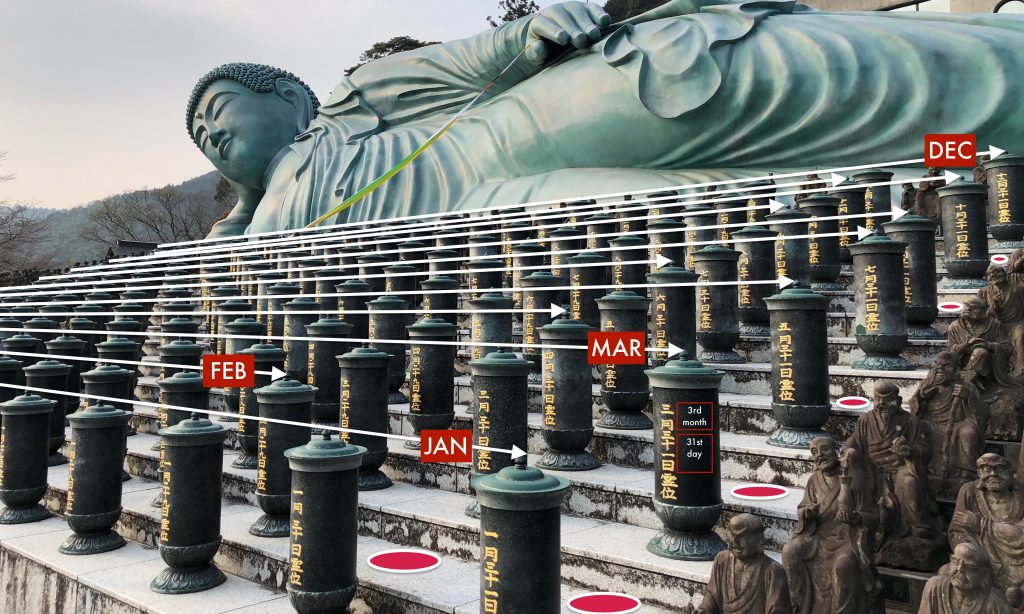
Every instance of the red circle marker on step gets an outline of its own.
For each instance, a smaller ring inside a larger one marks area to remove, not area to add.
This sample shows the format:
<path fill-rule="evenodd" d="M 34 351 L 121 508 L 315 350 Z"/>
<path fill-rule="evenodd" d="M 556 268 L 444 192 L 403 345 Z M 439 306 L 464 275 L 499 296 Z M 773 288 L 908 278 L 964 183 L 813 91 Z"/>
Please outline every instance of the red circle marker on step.
<path fill-rule="evenodd" d="M 368 557 L 367 564 L 372 568 L 376 570 L 391 573 L 416 573 L 428 571 L 437 568 L 440 564 L 440 558 L 436 555 L 426 551 L 410 549 L 397 549 L 379 552 Z"/>
<path fill-rule="evenodd" d="M 569 600 L 567 607 L 573 612 L 580 614 L 626 614 L 638 611 L 641 605 L 640 600 L 627 594 L 603 592 L 605 593 L 589 593 L 577 596 Z"/>
<path fill-rule="evenodd" d="M 835 406 L 840 408 L 854 410 L 861 410 L 865 411 L 871 409 L 872 403 L 870 399 L 860 396 L 845 396 L 835 401 Z"/>
<path fill-rule="evenodd" d="M 959 313 L 964 307 L 962 303 L 956 302 L 943 302 L 938 304 L 938 310 L 943 313 Z"/>
<path fill-rule="evenodd" d="M 731 491 L 732 496 L 741 499 L 761 501 L 779 499 L 788 496 L 790 491 L 787 488 L 775 485 L 765 484 L 749 484 L 735 487 Z"/>
<path fill-rule="evenodd" d="M 1009 256 L 1005 254 L 997 254 L 991 256 L 990 261 L 992 264 L 999 265 L 1004 265 L 1008 264 L 1009 260 Z"/>

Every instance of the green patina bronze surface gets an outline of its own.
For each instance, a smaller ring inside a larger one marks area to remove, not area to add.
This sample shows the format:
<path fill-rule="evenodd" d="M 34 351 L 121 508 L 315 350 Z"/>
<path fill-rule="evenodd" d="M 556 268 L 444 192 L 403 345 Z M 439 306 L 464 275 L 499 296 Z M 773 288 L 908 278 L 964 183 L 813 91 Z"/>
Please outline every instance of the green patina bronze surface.
<path fill-rule="evenodd" d="M 358 221 L 748 176 L 774 170 L 892 161 L 921 157 L 924 133 L 976 133 L 980 147 L 1024 140 L 1024 18 L 1018 15 L 867 12 L 825 13 L 783 0 L 729 3 L 695 0 L 675 0 L 626 23 L 609 26 L 597 6 L 567 3 L 546 8 L 533 21 L 525 18 L 469 38 L 402 53 L 367 64 L 339 83 L 322 107 L 294 74 L 241 64 L 200 82 L 188 112 L 189 130 L 204 153 L 236 187 L 241 198 L 230 216 L 214 228 L 214 237 L 300 227 L 324 214 L 412 153 L 527 47 L 527 51 L 463 118 L 407 168 L 333 221 Z"/>

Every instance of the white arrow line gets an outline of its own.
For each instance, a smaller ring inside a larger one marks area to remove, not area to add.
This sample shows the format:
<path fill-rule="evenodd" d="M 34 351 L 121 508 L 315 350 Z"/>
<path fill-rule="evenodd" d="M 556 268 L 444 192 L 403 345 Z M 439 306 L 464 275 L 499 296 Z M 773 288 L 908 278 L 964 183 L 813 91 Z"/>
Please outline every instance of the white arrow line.
<path fill-rule="evenodd" d="M 242 415 L 234 413 L 149 402 L 96 395 L 89 395 L 81 393 L 75 393 L 67 391 L 0 383 L 0 387 L 8 388 L 30 392 L 40 393 L 45 396 L 54 395 L 68 396 L 86 399 L 116 403 L 130 402 L 134 405 L 156 408 L 162 408 L 206 415 L 232 418 L 257 422 L 263 422 L 343 433 L 355 434 L 418 442 L 420 439 L 415 437 L 370 431 L 320 424 L 309 423 L 266 417 Z M 512 455 L 513 459 L 526 455 L 524 451 L 516 446 L 509 450 L 491 447 L 485 447 L 473 445 L 473 449 L 480 449 Z"/>
<path fill-rule="evenodd" d="M 122 364 L 136 366 L 165 367 L 189 370 L 196 370 L 201 371 L 203 367 L 195 365 L 186 365 L 152 362 L 146 362 L 104 358 L 102 359 L 91 357 L 23 352 L 4 350 L 1 354 L 12 356 L 35 357 L 44 359 L 63 360 L 69 360 L 79 362 L 89 362 L 99 364 Z M 287 374 L 274 367 L 272 371 L 253 371 L 258 374 L 271 376 L 273 380 L 279 379 Z"/>
<path fill-rule="evenodd" d="M 537 207 L 562 203 L 610 198 L 634 197 L 669 190 L 689 190 L 706 187 L 800 177 L 813 173 L 822 175 L 831 173 L 920 164 L 924 163 L 924 158 L 911 159 L 878 163 L 785 173 L 682 185 L 594 195 L 585 195 L 576 197 L 487 207 L 474 209 L 421 214 L 378 220 L 381 224 L 392 224 L 409 220 L 429 219 L 458 214 L 478 213 L 488 215 L 498 211 L 523 207 Z M 362 226 L 367 222 L 346 222 L 334 225 L 309 228 L 272 231 L 243 235 L 247 239 L 269 236 L 293 235 L 328 231 L 332 228 Z M 237 241 L 240 237 L 219 237 L 159 244 L 158 249 L 188 245 L 206 245 L 229 241 Z"/>
<path fill-rule="evenodd" d="M 993 160 L 1006 153 L 1006 150 L 1000 148 L 993 145 L 989 145 L 988 151 L 989 159 Z"/>
<path fill-rule="evenodd" d="M 338 315 L 340 310 L 304 310 L 286 311 L 276 310 L 262 311 L 254 307 L 250 310 L 240 311 L 208 311 L 199 309 L 192 311 L 173 312 L 161 311 L 137 312 L 45 312 L 41 311 L 31 312 L 20 312 L 13 315 L 22 316 L 36 315 L 49 317 L 126 316 L 192 317 L 210 315 L 233 315 L 239 317 L 255 314 L 262 315 Z M 345 310 L 344 314 L 442 314 L 471 314 L 473 309 L 447 309 L 370 310 Z M 563 307 L 552 303 L 548 309 L 488 309 L 486 313 L 547 313 L 553 318 L 566 312 Z M 105 331 L 105 334 L 116 336 L 119 331 Z M 10 314 L 0 314 L 5 316 Z"/>

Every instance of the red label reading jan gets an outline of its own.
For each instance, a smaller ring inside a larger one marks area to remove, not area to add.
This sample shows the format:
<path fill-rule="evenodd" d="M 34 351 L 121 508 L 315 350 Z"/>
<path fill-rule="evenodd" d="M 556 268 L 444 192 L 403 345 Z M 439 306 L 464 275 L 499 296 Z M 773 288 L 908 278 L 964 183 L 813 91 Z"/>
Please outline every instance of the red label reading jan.
<path fill-rule="evenodd" d="M 646 332 L 589 332 L 588 337 L 588 364 L 620 364 L 631 365 L 646 364 Z"/>
<path fill-rule="evenodd" d="M 976 134 L 925 134 L 925 165 L 929 167 L 951 168 L 964 167 L 972 168 L 976 166 Z"/>
<path fill-rule="evenodd" d="M 454 430 L 444 429 L 442 430 L 422 430 L 420 434 L 420 444 L 421 462 L 472 462 L 472 430 Z"/>
<path fill-rule="evenodd" d="M 254 354 L 243 354 L 229 355 L 223 354 L 221 355 L 203 355 L 202 360 L 203 387 L 245 388 L 255 386 Z"/>

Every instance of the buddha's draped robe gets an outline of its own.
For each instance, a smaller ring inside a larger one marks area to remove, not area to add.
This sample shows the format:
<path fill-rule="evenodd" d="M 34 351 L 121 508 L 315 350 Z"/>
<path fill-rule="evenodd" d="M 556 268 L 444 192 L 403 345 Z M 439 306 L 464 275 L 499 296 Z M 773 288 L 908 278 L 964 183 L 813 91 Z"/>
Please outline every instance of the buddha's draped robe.
<path fill-rule="evenodd" d="M 958 605 L 954 603 L 951 582 L 948 575 L 938 575 L 929 579 L 925 586 L 918 614 L 1011 614 L 1013 611 L 1007 603 L 1004 596 L 996 589 L 990 589 L 975 599 L 964 602 Z"/>
<path fill-rule="evenodd" d="M 1018 586 L 1024 585 L 1024 494 L 1019 490 L 1012 491 L 1012 497 L 1007 514 L 1000 516 L 992 509 L 978 485 L 978 481 L 965 483 L 958 496 L 954 512 L 966 511 L 978 515 L 980 523 L 980 532 L 976 533 L 971 529 L 954 521 L 950 523 L 948 533 L 951 548 L 966 541 L 974 542 L 984 548 L 992 562 L 997 580 L 1001 587 Z"/>
<path fill-rule="evenodd" d="M 730 551 L 726 550 L 717 554 L 714 560 L 710 577 L 699 612 L 703 614 L 792 614 L 789 591 L 784 570 L 781 565 L 762 554 L 748 566 L 752 568 L 747 582 L 740 582 L 737 566 L 743 565 Z"/>
<path fill-rule="evenodd" d="M 1024 142 L 1024 78 L 1024 20 L 1023 16 L 892 12 L 826 13 L 781 0 L 723 3 L 675 0 L 638 18 L 647 22 L 615 26 L 599 43 L 541 66 L 522 56 L 467 115 L 408 167 L 334 221 L 359 221 L 614 192 L 748 176 L 789 169 L 918 159 L 925 133 L 976 133 L 979 144 Z M 410 51 L 368 63 L 337 85 L 310 125 L 268 171 L 267 188 L 247 232 L 301 227 L 327 212 L 410 154 L 517 56 L 527 40 L 528 17 L 469 38 Z"/>

